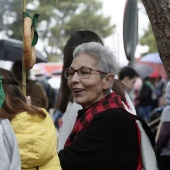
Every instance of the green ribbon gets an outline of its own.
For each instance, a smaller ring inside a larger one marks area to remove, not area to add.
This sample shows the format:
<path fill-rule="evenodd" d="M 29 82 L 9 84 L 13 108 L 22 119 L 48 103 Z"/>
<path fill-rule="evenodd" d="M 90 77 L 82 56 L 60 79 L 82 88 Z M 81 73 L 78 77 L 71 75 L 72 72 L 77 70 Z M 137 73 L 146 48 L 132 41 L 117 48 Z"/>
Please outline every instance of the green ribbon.
<path fill-rule="evenodd" d="M 35 27 L 35 24 L 38 19 L 39 15 L 40 14 L 34 14 L 32 18 L 27 12 L 23 12 L 24 19 L 26 17 L 30 17 L 32 20 L 32 27 L 34 27 L 34 35 L 31 46 L 35 46 L 37 44 L 38 40 L 38 33 Z"/>
<path fill-rule="evenodd" d="M 5 95 L 2 84 L 3 77 L 1 75 L 0 77 L 0 107 L 1 109 L 5 99 Z"/>

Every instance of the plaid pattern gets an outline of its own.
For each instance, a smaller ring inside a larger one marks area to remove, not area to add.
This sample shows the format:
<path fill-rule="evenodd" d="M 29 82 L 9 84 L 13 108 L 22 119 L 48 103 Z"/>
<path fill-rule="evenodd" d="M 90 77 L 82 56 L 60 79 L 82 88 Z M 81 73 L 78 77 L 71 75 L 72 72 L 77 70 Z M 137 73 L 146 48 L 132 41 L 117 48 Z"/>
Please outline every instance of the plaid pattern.
<path fill-rule="evenodd" d="M 80 118 L 81 119 L 77 119 L 73 129 L 65 144 L 65 147 L 71 145 L 72 143 L 75 139 L 89 124 L 92 120 L 95 115 L 104 111 L 114 108 L 120 108 L 126 110 L 124 107 L 123 103 L 122 105 L 121 97 L 117 95 L 113 92 L 111 93 L 102 99 L 87 110 Z"/>
<path fill-rule="evenodd" d="M 107 109 L 119 108 L 127 111 L 128 112 L 125 107 L 122 103 L 121 97 L 120 96 L 115 94 L 115 92 L 113 92 L 111 93 L 102 99 L 87 110 L 80 118 L 80 119 L 77 118 L 76 122 L 72 131 L 65 144 L 65 147 L 71 145 L 72 143 L 75 139 L 89 124 L 92 120 L 95 115 L 104 111 L 109 110 Z M 138 146 L 139 150 L 138 161 L 137 166 L 137 170 L 142 170 L 143 168 L 141 157 L 141 135 L 140 130 L 136 121 L 137 117 L 136 115 L 131 115 L 133 114 L 129 113 L 134 120 L 135 125 L 137 130 Z M 128 103 L 126 103 L 124 104 L 128 107 L 129 106 Z"/>

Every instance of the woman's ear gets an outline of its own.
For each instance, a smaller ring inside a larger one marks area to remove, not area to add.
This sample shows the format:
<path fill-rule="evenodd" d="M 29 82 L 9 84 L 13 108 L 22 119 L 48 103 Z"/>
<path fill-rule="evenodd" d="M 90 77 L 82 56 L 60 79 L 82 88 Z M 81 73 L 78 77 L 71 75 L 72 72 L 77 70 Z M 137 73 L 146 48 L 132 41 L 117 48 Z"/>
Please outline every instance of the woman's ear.
<path fill-rule="evenodd" d="M 114 79 L 114 74 L 110 73 L 108 74 L 104 77 L 104 84 L 103 89 L 107 89 L 111 87 L 113 83 Z"/>

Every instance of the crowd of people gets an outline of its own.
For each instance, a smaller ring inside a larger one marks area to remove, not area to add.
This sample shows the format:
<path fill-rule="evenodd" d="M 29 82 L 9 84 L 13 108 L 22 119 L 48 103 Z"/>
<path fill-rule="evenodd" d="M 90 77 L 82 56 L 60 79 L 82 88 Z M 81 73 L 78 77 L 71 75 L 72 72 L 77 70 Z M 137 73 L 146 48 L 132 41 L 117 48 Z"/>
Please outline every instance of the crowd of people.
<path fill-rule="evenodd" d="M 80 30 L 71 34 L 63 50 L 63 69 L 61 75 L 61 82 L 58 94 L 55 91 L 44 79 L 43 75 L 38 75 L 36 80 L 29 79 L 29 71 L 27 71 L 27 81 L 26 97 L 22 92 L 22 61 L 15 61 L 10 71 L 0 67 L 0 135 L 2 140 L 0 147 L 3 152 L 0 162 L 0 166 L 5 170 L 11 169 L 20 170 L 37 170 L 57 170 L 61 169 L 66 170 L 88 170 L 106 170 L 110 169 L 115 170 L 131 170 L 142 169 L 142 160 L 140 156 L 139 136 L 136 124 L 133 117 L 137 116 L 148 123 L 152 121 L 152 113 L 155 108 L 163 106 L 163 111 L 160 123 L 160 129 L 157 134 L 158 139 L 152 149 L 154 149 L 156 154 L 160 170 L 170 169 L 169 161 L 170 159 L 170 151 L 169 147 L 170 143 L 169 123 L 170 119 L 169 112 L 170 83 L 161 84 L 161 79 L 159 74 L 152 73 L 143 80 L 142 86 L 135 98 L 131 96 L 135 82 L 139 76 L 135 69 L 129 66 L 125 66 L 119 70 L 118 65 L 118 60 L 111 50 L 106 47 L 100 38 L 95 32 L 88 30 Z M 55 108 L 55 118 L 49 114 L 50 108 Z M 118 74 L 118 79 L 115 78 Z M 57 127 L 58 136 L 56 132 Z M 8 142 L 11 137 L 12 139 Z"/>
<path fill-rule="evenodd" d="M 160 106 L 165 104 L 165 102 L 163 103 L 160 102 L 162 98 L 164 93 L 165 85 L 160 89 L 156 86 L 158 82 L 158 80 L 159 74 L 156 72 L 153 73 L 148 75 L 143 81 L 143 83 L 138 95 L 136 98 L 136 109 L 139 116 L 140 117 L 142 118 L 148 123 L 152 121 L 152 111 L 156 108 Z"/>

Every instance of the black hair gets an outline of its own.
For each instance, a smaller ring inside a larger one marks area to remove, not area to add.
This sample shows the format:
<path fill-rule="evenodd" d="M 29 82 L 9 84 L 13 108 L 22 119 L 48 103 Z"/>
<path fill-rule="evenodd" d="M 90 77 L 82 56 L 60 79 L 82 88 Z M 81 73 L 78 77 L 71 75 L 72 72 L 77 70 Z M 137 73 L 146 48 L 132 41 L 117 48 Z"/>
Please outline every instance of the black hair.
<path fill-rule="evenodd" d="M 119 80 L 123 81 L 122 80 L 126 77 L 130 77 L 128 78 L 132 79 L 136 77 L 139 77 L 138 73 L 134 70 L 136 69 L 133 69 L 133 68 L 129 66 L 124 66 L 126 67 L 123 67 L 120 71 L 118 75 Z"/>

